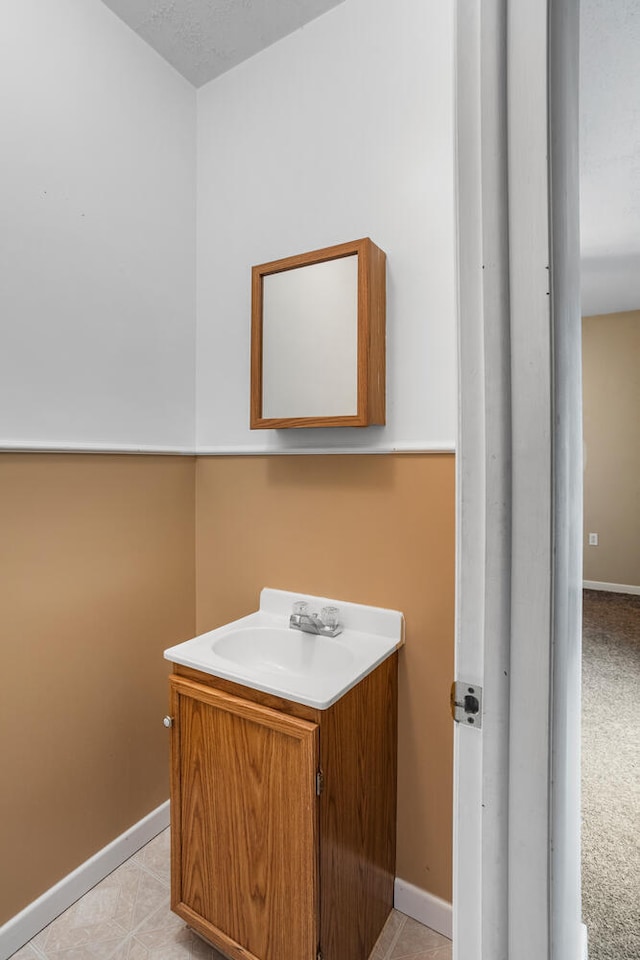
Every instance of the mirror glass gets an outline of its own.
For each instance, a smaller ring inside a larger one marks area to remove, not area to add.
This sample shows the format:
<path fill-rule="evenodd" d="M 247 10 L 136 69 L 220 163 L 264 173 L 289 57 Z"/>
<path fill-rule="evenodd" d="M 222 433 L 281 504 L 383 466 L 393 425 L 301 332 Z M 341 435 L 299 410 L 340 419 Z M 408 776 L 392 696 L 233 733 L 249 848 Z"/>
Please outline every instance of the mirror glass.
<path fill-rule="evenodd" d="M 262 357 L 262 417 L 268 418 L 355 416 L 358 411 L 358 256 L 352 255 L 298 267 L 263 276 Z"/>

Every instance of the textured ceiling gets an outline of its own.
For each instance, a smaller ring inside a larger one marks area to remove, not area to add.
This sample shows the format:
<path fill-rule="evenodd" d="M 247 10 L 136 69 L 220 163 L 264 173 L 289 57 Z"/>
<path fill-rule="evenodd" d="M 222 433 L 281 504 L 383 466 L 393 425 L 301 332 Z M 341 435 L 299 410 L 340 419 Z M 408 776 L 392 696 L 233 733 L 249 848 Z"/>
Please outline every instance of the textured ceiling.
<path fill-rule="evenodd" d="M 581 229 L 583 253 L 591 256 L 640 254 L 640 0 L 582 0 L 581 4 L 580 151 L 581 173 Z"/>
<path fill-rule="evenodd" d="M 194 85 L 200 86 L 339 4 L 342 0 L 102 0 L 110 8 Z"/>
<path fill-rule="evenodd" d="M 580 184 L 581 290 L 583 315 L 605 314 L 640 308 L 640 0 L 581 0 L 580 134 Z"/>

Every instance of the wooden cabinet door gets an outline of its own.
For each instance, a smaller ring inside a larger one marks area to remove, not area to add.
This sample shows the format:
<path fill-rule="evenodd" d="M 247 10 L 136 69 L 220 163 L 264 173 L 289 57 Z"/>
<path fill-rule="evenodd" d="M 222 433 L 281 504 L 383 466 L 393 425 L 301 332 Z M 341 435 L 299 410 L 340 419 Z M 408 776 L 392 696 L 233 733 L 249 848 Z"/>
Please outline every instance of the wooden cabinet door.
<path fill-rule="evenodd" d="M 318 759 L 318 726 L 183 678 L 171 677 L 173 718 L 171 791 L 172 821 L 172 909 L 233 960 L 315 960 L 318 943 L 318 858 L 316 778 Z"/>

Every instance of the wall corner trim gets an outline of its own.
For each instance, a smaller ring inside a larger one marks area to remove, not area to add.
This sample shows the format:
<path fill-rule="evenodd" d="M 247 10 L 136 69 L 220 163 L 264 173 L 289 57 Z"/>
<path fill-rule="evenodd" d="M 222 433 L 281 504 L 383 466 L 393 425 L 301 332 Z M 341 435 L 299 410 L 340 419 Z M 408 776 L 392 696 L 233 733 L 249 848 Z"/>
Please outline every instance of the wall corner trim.
<path fill-rule="evenodd" d="M 452 904 L 397 877 L 394 886 L 394 907 L 398 910 L 449 939 L 452 939 L 453 924 L 452 919 Z"/>
<path fill-rule="evenodd" d="M 455 440 L 435 441 L 400 442 L 387 445 L 377 445 L 359 446 L 355 444 L 337 443 L 331 446 L 307 446 L 275 447 L 263 444 L 259 446 L 247 445 L 193 446 L 188 447 L 174 446 L 159 446 L 151 444 L 102 443 L 94 442 L 15 441 L 0 439 L 0 453 L 42 453 L 159 455 L 170 456 L 252 456 L 259 457 L 279 455 L 286 456 L 326 455 L 429 454 L 454 454 L 456 450 Z"/>
<path fill-rule="evenodd" d="M 618 593 L 640 595 L 640 585 L 629 585 L 596 581 L 583 580 L 583 588 L 592 590 Z"/>
<path fill-rule="evenodd" d="M 195 456 L 195 451 L 194 447 L 166 446 L 147 444 L 137 444 L 98 442 L 13 441 L 0 439 L 0 453 L 66 453 L 89 454 L 117 454 L 183 456 Z"/>
<path fill-rule="evenodd" d="M 6 960 L 66 909 L 169 825 L 169 801 L 166 801 L 135 824 L 61 880 L 23 910 L 0 927 L 0 960 Z"/>
<path fill-rule="evenodd" d="M 455 441 L 425 441 L 412 443 L 397 443 L 386 445 L 377 445 L 359 446 L 355 444 L 344 444 L 336 443 L 330 446 L 287 446 L 277 447 L 265 445 L 255 446 L 242 445 L 214 446 L 199 445 L 195 451 L 196 456 L 276 456 L 343 455 L 424 454 L 446 454 L 455 453 Z"/>

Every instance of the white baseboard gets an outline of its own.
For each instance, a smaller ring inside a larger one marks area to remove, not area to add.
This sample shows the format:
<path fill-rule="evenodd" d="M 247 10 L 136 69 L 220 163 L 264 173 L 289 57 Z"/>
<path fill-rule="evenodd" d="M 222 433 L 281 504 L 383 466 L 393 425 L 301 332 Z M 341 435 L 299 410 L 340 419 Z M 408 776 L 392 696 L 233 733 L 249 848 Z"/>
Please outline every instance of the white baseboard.
<path fill-rule="evenodd" d="M 452 940 L 452 904 L 437 897 L 399 878 L 396 878 L 394 888 L 394 907 L 398 910 Z"/>
<path fill-rule="evenodd" d="M 48 890 L 0 928 L 0 960 L 6 960 L 84 894 L 113 871 L 145 844 L 169 825 L 169 801 L 166 801 Z"/>
<path fill-rule="evenodd" d="M 640 595 L 640 586 L 634 585 L 628 585 L 604 582 L 596 581 L 588 581 L 584 580 L 582 586 L 586 589 L 618 593 L 631 594 Z"/>
<path fill-rule="evenodd" d="M 582 931 L 582 953 L 581 960 L 588 960 L 588 931 L 586 925 L 582 923 L 581 927 Z"/>

